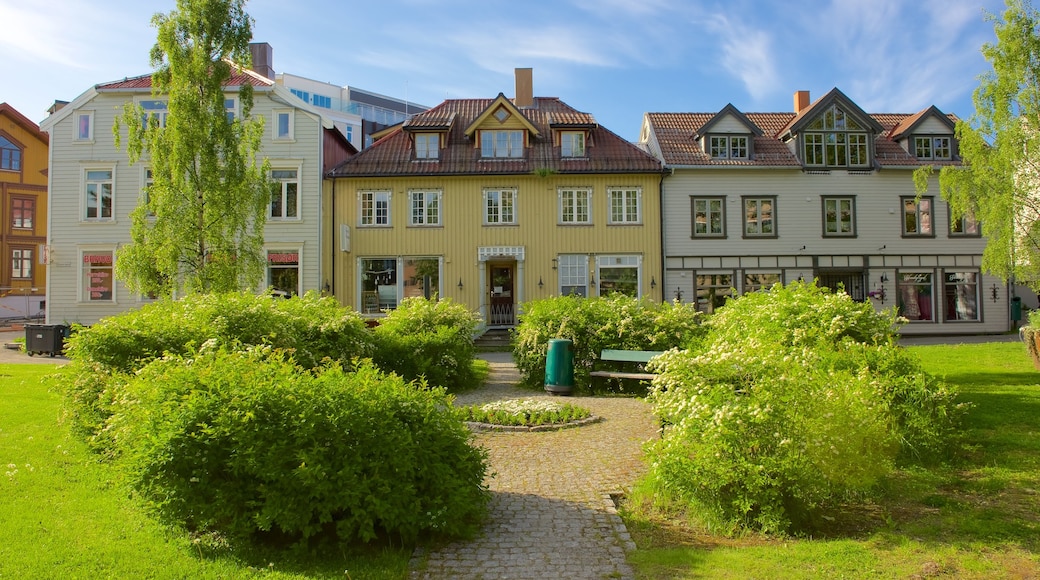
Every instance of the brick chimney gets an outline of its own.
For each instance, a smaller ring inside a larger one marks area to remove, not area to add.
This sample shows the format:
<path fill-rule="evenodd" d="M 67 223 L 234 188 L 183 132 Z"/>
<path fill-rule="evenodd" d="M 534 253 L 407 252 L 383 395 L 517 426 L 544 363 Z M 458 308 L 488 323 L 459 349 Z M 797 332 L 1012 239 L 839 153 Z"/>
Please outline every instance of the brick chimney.
<path fill-rule="evenodd" d="M 534 103 L 533 98 L 533 68 L 515 68 L 515 99 L 514 104 L 519 108 L 528 108 L 533 107 Z"/>
<path fill-rule="evenodd" d="M 797 114 L 810 105 L 810 91 L 804 90 L 799 90 L 794 93 L 794 112 Z"/>
<path fill-rule="evenodd" d="M 275 72 L 273 66 L 273 48 L 269 43 L 263 42 L 261 43 L 250 43 L 249 45 L 252 57 L 252 65 L 251 70 L 269 79 L 274 80 L 275 76 Z"/>

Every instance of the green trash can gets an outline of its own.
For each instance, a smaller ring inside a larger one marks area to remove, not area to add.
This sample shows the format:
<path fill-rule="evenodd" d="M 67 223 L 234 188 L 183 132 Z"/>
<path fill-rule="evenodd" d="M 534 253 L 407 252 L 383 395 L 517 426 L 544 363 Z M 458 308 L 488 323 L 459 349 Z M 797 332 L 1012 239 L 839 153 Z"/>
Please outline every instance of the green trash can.
<path fill-rule="evenodd" d="M 546 371 L 544 387 L 547 392 L 554 395 L 569 395 L 572 391 L 574 386 L 573 349 L 573 342 L 569 339 L 549 339 L 547 349 Z"/>
<path fill-rule="evenodd" d="M 1011 317 L 1012 321 L 1022 321 L 1022 308 L 1021 297 L 1017 296 L 1013 296 L 1011 303 Z"/>

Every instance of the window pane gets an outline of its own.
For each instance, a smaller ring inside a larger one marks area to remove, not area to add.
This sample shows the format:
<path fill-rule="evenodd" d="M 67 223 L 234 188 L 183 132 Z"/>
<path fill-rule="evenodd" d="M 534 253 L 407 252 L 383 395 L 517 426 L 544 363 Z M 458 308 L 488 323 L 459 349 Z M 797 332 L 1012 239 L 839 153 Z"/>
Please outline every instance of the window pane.
<path fill-rule="evenodd" d="M 979 320 L 978 299 L 978 272 L 946 272 L 945 277 L 944 299 L 946 308 L 944 318 L 948 321 L 962 320 L 975 321 Z"/>
<path fill-rule="evenodd" d="M 83 301 L 111 301 L 113 297 L 113 253 L 109 251 L 97 251 L 83 254 L 83 269 L 82 278 L 83 282 L 82 293 Z"/>
<path fill-rule="evenodd" d="M 932 286 L 932 273 L 901 273 L 897 280 L 897 306 L 900 315 L 912 321 L 933 321 L 932 302 L 933 291 Z"/>
<path fill-rule="evenodd" d="M 397 261 L 393 259 L 361 259 L 362 272 L 361 276 L 363 299 L 366 292 L 372 298 L 377 306 L 376 311 L 396 308 L 398 302 L 397 273 Z M 363 302 L 366 312 L 370 309 L 366 307 L 369 303 L 367 298 Z"/>
<path fill-rule="evenodd" d="M 277 293 L 284 296 L 296 296 L 299 292 L 299 253 L 295 251 L 279 250 L 272 250 L 267 252 L 268 272 L 268 287 L 272 289 Z"/>

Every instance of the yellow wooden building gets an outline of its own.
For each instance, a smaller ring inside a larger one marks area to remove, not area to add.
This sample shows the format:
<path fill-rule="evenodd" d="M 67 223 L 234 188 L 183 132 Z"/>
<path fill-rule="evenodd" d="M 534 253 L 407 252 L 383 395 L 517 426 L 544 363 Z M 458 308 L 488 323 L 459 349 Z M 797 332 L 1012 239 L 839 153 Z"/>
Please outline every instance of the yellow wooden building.
<path fill-rule="evenodd" d="M 37 317 L 41 315 L 46 303 L 46 280 L 47 186 L 49 137 L 37 125 L 6 103 L 0 103 L 0 319 Z"/>
<path fill-rule="evenodd" d="M 577 111 L 556 98 L 532 97 L 530 69 L 517 69 L 517 98 L 449 100 L 388 130 L 375 144 L 330 172 L 326 185 L 327 264 L 331 292 L 344 304 L 377 318 L 409 296 L 448 298 L 477 310 L 487 327 L 512 327 L 524 302 L 557 295 L 597 296 L 615 292 L 661 300 L 662 282 L 660 189 L 663 175 L 661 162 L 596 123 L 592 115 Z"/>

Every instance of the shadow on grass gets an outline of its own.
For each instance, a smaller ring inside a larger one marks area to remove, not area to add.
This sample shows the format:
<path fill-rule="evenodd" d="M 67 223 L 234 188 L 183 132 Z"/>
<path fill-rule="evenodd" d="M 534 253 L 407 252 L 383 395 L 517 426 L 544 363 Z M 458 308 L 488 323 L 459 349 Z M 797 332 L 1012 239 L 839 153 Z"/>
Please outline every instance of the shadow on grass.
<path fill-rule="evenodd" d="M 938 375 L 948 383 L 957 386 L 958 390 L 967 391 L 978 389 L 994 388 L 998 389 L 1010 386 L 1035 386 L 1040 391 L 1040 373 L 1035 372 L 1002 372 L 985 371 L 981 372 L 958 372 Z"/>

